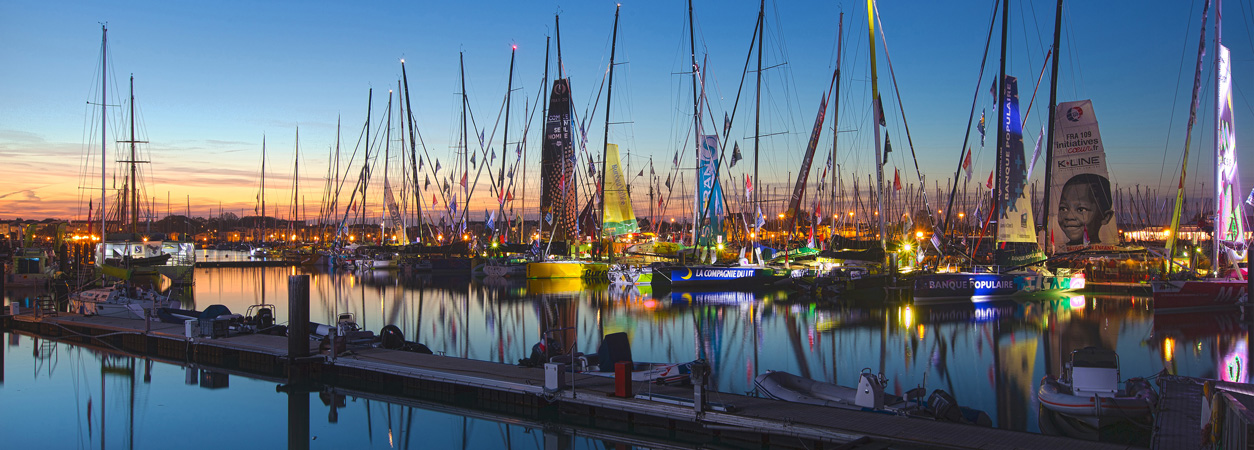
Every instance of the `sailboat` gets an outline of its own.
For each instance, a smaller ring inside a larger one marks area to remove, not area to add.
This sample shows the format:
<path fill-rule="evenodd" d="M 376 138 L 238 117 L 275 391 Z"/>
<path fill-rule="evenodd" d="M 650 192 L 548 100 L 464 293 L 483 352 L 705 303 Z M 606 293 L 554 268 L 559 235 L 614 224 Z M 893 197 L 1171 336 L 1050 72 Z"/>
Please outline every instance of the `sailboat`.
<path fill-rule="evenodd" d="M 1222 0 L 1215 0 L 1216 102 L 1215 156 L 1216 160 L 1215 209 L 1211 272 L 1206 278 L 1193 278 L 1158 280 L 1152 282 L 1155 312 L 1232 307 L 1248 303 L 1248 270 L 1237 266 L 1238 262 L 1245 259 L 1248 253 L 1244 208 L 1241 202 L 1237 171 L 1235 131 L 1233 124 L 1231 62 L 1229 49 L 1222 45 L 1221 32 Z M 1183 167 L 1167 247 L 1169 263 L 1174 264 L 1175 244 L 1184 197 L 1185 170 Z M 1199 50 L 1198 74 L 1202 68 L 1204 47 Z M 1196 109 L 1198 87 L 1195 83 L 1192 109 Z M 1187 139 L 1183 162 L 1189 161 Z M 1232 269 L 1222 268 L 1222 260 L 1227 260 Z M 1192 118 L 1189 123 L 1190 135 L 1193 122 Z M 1199 48 L 1204 46 L 1204 34 Z"/>
<path fill-rule="evenodd" d="M 577 197 L 574 142 L 574 135 L 572 131 L 570 78 L 562 78 L 560 50 L 560 27 L 555 27 L 557 36 L 559 77 L 553 82 L 544 130 L 541 160 L 542 173 L 541 212 L 541 244 L 545 247 L 546 260 L 527 263 L 526 277 L 531 279 L 562 278 L 604 277 L 609 267 L 605 263 L 572 259 L 558 259 L 549 252 L 555 250 L 562 254 L 569 254 L 569 245 L 578 242 L 575 201 Z"/>
<path fill-rule="evenodd" d="M 691 0 L 688 4 L 694 116 L 693 126 L 696 147 L 697 167 L 694 191 L 694 199 L 692 243 L 698 260 L 695 264 L 671 264 L 652 267 L 651 285 L 655 288 L 690 289 L 757 289 L 780 281 L 787 277 L 787 271 L 759 266 L 717 265 L 715 248 L 723 249 L 723 235 L 724 200 L 719 182 L 720 160 L 719 156 L 720 140 L 718 134 L 702 135 L 702 111 L 703 85 L 698 82 L 700 67 L 697 61 L 695 49 L 695 33 L 693 29 L 693 10 Z M 762 39 L 762 15 L 760 11 L 755 39 Z M 708 253 L 709 263 L 701 262 Z"/>
<path fill-rule="evenodd" d="M 1034 265 L 1046 260 L 1038 244 L 1030 201 L 1025 190 L 1028 170 L 1024 155 L 1022 124 L 1019 107 L 1017 78 L 1005 74 L 1006 49 L 1005 38 L 1008 27 L 1009 2 L 1003 0 L 1002 17 L 1003 34 L 1001 63 L 997 141 L 996 188 L 994 192 L 992 212 L 997 219 L 995 254 L 997 265 L 987 266 L 973 266 L 970 270 L 917 275 L 914 285 L 914 298 L 916 303 L 933 301 L 966 300 L 980 302 L 1017 296 L 1057 293 L 1084 288 L 1083 274 L 1072 275 L 1068 269 L 1058 269 L 1058 274 Z M 1092 150 L 1100 151 L 1100 144 Z"/>
<path fill-rule="evenodd" d="M 138 160 L 136 144 L 148 142 L 135 139 L 134 76 L 130 80 L 130 139 L 116 141 L 130 146 L 129 158 L 117 161 L 129 166 L 124 189 L 118 192 L 117 223 L 126 225 L 122 232 L 109 234 L 106 205 L 107 191 L 105 184 L 107 163 L 107 139 L 105 127 L 107 100 L 101 101 L 102 151 L 102 193 L 100 201 L 101 221 L 100 225 L 102 239 L 95 249 L 95 264 L 106 276 L 127 281 L 137 277 L 147 277 L 153 280 L 161 276 L 167 276 L 174 285 L 191 284 L 195 258 L 194 243 L 182 236 L 172 239 L 161 233 L 141 233 L 138 228 L 140 207 L 137 164 L 148 162 Z M 107 64 L 107 28 L 102 26 L 102 64 Z M 102 71 L 102 98 L 107 99 L 104 88 L 107 84 L 107 71 Z"/>

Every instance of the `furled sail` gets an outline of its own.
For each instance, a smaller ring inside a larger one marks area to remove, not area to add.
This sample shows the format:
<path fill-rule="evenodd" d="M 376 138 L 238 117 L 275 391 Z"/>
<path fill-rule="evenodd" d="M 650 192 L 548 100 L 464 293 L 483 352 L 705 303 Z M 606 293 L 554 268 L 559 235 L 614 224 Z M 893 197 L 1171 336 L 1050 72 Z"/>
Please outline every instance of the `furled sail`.
<path fill-rule="evenodd" d="M 712 245 L 722 233 L 722 220 L 725 214 L 722 191 L 716 172 L 719 146 L 718 135 L 700 135 L 700 151 L 698 155 L 698 177 L 695 207 L 695 215 L 700 225 L 697 245 Z"/>
<path fill-rule="evenodd" d="M 1000 245 L 997 250 L 998 265 L 1021 265 L 1045 258 L 1037 245 L 1034 220 L 1030 202 L 1026 193 L 1026 168 L 1016 77 L 1005 76 L 1004 85 L 1002 116 L 999 121 L 998 140 L 997 174 L 999 190 L 997 199 L 998 211 L 997 241 Z"/>
<path fill-rule="evenodd" d="M 1233 118 L 1230 52 L 1227 47 L 1220 45 L 1218 55 L 1219 77 L 1218 102 L 1218 129 L 1216 147 L 1217 168 L 1216 181 L 1217 191 L 1216 206 L 1215 235 L 1216 241 L 1237 248 L 1239 252 L 1244 252 L 1246 226 L 1242 209 L 1242 192 L 1239 185 L 1235 133 Z"/>
<path fill-rule="evenodd" d="M 384 178 L 384 193 L 386 204 L 388 218 L 387 222 L 388 226 L 392 227 L 399 243 L 408 243 L 404 223 L 392 189 L 388 180 Z"/>

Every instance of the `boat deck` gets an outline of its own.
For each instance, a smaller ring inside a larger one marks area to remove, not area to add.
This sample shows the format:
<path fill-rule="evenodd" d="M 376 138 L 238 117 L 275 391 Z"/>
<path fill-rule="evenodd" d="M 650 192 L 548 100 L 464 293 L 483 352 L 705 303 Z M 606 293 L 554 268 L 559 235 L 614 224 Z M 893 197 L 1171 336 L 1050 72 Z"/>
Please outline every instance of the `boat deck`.
<path fill-rule="evenodd" d="M 0 316 L 0 322 L 8 329 L 136 354 L 196 364 L 204 368 L 221 367 L 225 372 L 254 374 L 272 380 L 303 372 L 313 380 L 346 389 L 357 389 L 388 395 L 456 403 L 470 398 L 476 407 L 499 411 L 503 409 L 533 418 L 538 409 L 556 407 L 558 420 L 565 424 L 620 430 L 683 442 L 715 441 L 740 447 L 810 448 L 847 445 L 851 448 L 1088 449 L 1114 449 L 1128 446 L 1075 440 L 1068 438 L 800 404 L 727 393 L 707 392 L 710 407 L 698 413 L 692 403 L 694 388 L 634 382 L 635 398 L 614 398 L 614 379 L 582 374 L 568 374 L 568 389 L 545 393 L 545 369 L 451 357 L 373 348 L 353 349 L 337 357 L 288 358 L 288 338 L 262 335 L 233 335 L 222 338 L 187 338 L 182 325 L 61 313 L 55 316 Z M 311 354 L 318 355 L 316 342 L 310 342 Z"/>

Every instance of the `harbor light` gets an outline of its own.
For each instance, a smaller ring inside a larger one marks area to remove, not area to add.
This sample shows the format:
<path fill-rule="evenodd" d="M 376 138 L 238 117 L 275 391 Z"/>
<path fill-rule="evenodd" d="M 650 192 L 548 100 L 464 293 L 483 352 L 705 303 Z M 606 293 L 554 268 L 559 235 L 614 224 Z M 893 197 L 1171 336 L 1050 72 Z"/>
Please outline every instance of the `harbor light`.
<path fill-rule="evenodd" d="M 912 250 L 912 246 L 908 243 L 907 243 L 903 245 L 903 251 L 904 251 L 908 252 Z"/>
<path fill-rule="evenodd" d="M 916 231 L 915 236 L 917 240 L 922 240 L 924 235 L 923 231 Z"/>

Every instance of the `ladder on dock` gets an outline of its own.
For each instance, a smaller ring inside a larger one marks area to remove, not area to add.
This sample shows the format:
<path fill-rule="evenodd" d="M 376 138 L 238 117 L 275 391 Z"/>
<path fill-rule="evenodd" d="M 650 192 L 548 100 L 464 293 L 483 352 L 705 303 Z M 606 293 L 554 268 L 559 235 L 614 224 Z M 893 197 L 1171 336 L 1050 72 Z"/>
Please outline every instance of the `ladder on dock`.
<path fill-rule="evenodd" d="M 57 316 L 58 313 L 55 300 L 49 295 L 43 295 L 36 298 L 35 303 L 35 312 L 37 316 Z"/>

